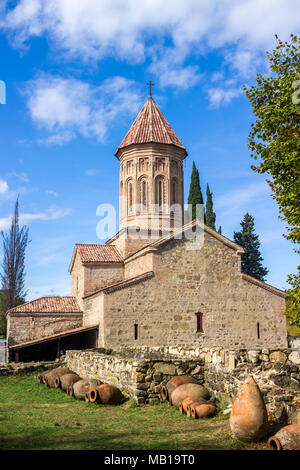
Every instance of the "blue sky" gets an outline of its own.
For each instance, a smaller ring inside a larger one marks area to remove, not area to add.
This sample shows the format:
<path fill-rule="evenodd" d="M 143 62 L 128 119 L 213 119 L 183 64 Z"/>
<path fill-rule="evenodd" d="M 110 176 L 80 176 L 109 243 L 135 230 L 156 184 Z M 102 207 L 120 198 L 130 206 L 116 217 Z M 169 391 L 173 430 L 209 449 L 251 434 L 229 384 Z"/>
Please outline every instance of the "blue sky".
<path fill-rule="evenodd" d="M 287 274 L 296 271 L 297 260 L 292 244 L 284 239 L 285 224 L 278 219 L 278 209 L 263 175 L 258 175 L 249 168 L 254 163 L 247 148 L 247 140 L 253 116 L 241 86 L 254 84 L 256 73 L 269 73 L 264 53 L 274 47 L 274 34 L 286 40 L 290 33 L 299 33 L 300 7 L 298 0 L 146 0 L 96 0 L 28 0 L 12 1 L 0 0 L 0 79 L 6 83 L 6 104 L 0 106 L 1 143 L 0 154 L 0 228 L 4 230 L 8 227 L 16 198 L 19 193 L 21 221 L 29 226 L 31 242 L 27 249 L 26 270 L 27 300 L 44 295 L 68 295 L 70 291 L 70 277 L 67 271 L 75 242 L 104 243 L 96 237 L 96 208 L 101 203 L 118 204 L 118 161 L 114 154 L 147 97 L 146 81 L 154 81 L 153 97 L 189 153 L 184 165 L 186 203 L 193 159 L 198 167 L 203 195 L 208 182 L 213 194 L 214 208 L 224 235 L 232 239 L 246 211 L 254 216 L 256 231 L 260 238 L 264 264 L 269 270 L 266 282 L 285 289 Z"/>

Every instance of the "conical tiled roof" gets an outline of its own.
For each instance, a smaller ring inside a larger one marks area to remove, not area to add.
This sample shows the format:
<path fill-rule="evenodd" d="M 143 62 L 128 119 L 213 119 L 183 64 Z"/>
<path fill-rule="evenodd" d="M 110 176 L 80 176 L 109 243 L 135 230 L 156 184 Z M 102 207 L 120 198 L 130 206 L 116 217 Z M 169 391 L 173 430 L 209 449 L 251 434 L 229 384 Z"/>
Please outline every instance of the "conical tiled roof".
<path fill-rule="evenodd" d="M 171 144 L 181 148 L 186 151 L 183 145 L 176 135 L 174 131 L 165 118 L 152 98 L 153 97 L 149 97 L 120 145 L 116 154 L 117 156 L 118 150 L 133 144 L 152 143 Z"/>

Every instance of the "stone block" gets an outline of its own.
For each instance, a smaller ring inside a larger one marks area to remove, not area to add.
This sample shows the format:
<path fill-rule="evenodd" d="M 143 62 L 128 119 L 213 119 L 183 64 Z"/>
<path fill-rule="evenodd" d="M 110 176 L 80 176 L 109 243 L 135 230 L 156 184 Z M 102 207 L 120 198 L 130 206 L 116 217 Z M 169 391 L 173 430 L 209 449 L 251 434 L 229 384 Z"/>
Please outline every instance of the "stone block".
<path fill-rule="evenodd" d="M 272 351 L 270 355 L 270 361 L 274 363 L 275 362 L 285 363 L 287 359 L 287 358 L 286 354 L 281 351 Z"/>
<path fill-rule="evenodd" d="M 155 372 L 164 374 L 165 375 L 176 375 L 176 369 L 175 365 L 171 363 L 157 362 L 154 366 Z"/>
<path fill-rule="evenodd" d="M 259 360 L 260 350 L 249 350 L 248 353 L 248 360 L 253 363 L 255 363 L 259 362 Z"/>
<path fill-rule="evenodd" d="M 289 360 L 293 363 L 299 365 L 300 363 L 300 351 L 294 351 L 289 354 Z"/>

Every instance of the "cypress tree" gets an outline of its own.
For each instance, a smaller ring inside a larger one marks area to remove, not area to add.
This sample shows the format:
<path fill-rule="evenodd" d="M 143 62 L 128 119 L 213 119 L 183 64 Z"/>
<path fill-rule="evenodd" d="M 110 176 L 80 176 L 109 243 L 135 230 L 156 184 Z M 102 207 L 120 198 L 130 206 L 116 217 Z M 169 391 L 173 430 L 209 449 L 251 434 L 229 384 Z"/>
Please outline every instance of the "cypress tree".
<path fill-rule="evenodd" d="M 222 230 L 221 226 L 219 226 L 218 233 L 222 234 Z"/>
<path fill-rule="evenodd" d="M 248 213 L 246 213 L 241 223 L 242 230 L 239 232 L 234 232 L 234 241 L 238 244 L 243 247 L 245 251 L 241 257 L 241 269 L 243 273 L 250 275 L 264 282 L 266 276 L 268 272 L 268 269 L 263 267 L 262 264 L 263 259 L 260 252 L 260 243 L 258 235 L 254 232 L 254 218 Z"/>
<path fill-rule="evenodd" d="M 193 221 L 196 217 L 196 205 L 199 204 L 203 205 L 204 204 L 203 199 L 202 190 L 201 192 L 199 173 L 196 167 L 195 162 L 193 162 L 193 166 L 192 170 L 190 187 L 188 199 L 188 204 L 193 206 L 192 207 L 192 219 Z"/>
<path fill-rule="evenodd" d="M 207 196 L 206 201 L 205 220 L 206 225 L 216 230 L 215 223 L 216 218 L 216 214 L 213 211 L 213 206 L 212 193 L 209 188 L 209 186 L 207 183 L 207 187 L 206 194 Z"/>

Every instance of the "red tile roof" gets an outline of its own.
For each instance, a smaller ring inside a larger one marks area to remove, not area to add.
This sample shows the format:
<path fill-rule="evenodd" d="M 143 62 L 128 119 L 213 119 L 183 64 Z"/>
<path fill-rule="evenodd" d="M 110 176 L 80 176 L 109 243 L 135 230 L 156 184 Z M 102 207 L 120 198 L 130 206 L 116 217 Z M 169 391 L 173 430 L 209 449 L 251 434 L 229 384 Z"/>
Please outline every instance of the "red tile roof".
<path fill-rule="evenodd" d="M 118 150 L 133 144 L 149 143 L 152 142 L 166 144 L 172 144 L 185 150 L 183 145 L 176 135 L 174 131 L 165 118 L 152 98 L 149 97 L 120 145 Z"/>
<path fill-rule="evenodd" d="M 123 262 L 123 259 L 116 247 L 113 245 L 108 245 L 86 244 L 75 244 L 75 248 L 78 252 L 82 263 L 118 263 Z"/>
<path fill-rule="evenodd" d="M 76 298 L 72 296 L 64 296 L 62 297 L 50 296 L 48 297 L 42 297 L 37 299 L 20 305 L 9 310 L 7 313 L 46 313 L 83 313 L 77 302 Z"/>

